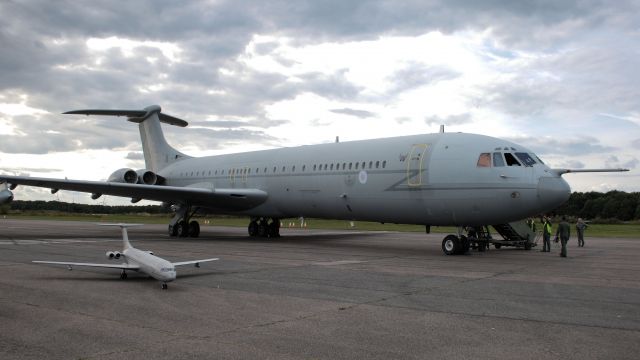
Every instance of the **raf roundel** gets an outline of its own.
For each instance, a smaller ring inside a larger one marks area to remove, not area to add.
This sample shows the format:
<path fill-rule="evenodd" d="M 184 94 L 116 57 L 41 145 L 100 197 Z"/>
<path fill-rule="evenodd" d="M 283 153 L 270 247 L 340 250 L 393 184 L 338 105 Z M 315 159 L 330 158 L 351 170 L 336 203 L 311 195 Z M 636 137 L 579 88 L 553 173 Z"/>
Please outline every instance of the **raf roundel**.
<path fill-rule="evenodd" d="M 358 178 L 360 183 L 362 184 L 366 184 L 368 177 L 367 171 L 363 170 L 359 172 L 359 174 Z"/>

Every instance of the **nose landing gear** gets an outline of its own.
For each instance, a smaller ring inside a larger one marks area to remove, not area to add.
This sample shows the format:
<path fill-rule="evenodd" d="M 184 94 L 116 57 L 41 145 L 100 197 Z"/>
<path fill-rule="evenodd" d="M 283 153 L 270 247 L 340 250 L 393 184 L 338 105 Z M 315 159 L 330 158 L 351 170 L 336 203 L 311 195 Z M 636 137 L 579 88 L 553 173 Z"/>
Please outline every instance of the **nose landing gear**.
<path fill-rule="evenodd" d="M 251 237 L 280 237 L 280 220 L 276 218 L 271 218 L 271 219 L 262 217 L 264 218 L 252 218 L 250 223 L 248 227 L 248 232 Z"/>

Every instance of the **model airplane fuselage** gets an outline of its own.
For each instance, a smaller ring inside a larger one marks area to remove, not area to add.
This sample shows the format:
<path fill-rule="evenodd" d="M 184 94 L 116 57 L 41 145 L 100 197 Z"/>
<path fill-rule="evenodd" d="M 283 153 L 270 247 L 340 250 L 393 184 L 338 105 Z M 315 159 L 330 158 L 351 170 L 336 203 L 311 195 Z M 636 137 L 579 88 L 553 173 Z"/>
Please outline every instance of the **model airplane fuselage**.
<path fill-rule="evenodd" d="M 162 113 L 159 106 L 151 106 L 141 110 L 80 110 L 67 112 L 73 114 L 127 116 L 129 121 L 138 122 L 147 169 L 142 170 L 122 169 L 115 171 L 106 182 L 21 177 L 0 175 L 0 182 L 11 183 L 10 190 L 19 184 L 51 188 L 53 193 L 61 189 L 89 192 L 95 200 L 103 194 L 128 197 L 134 202 L 144 199 L 160 201 L 173 206 L 177 213 L 169 224 L 169 234 L 173 236 L 199 236 L 199 223 L 190 220 L 196 211 L 223 214 L 245 215 L 250 217 L 249 234 L 253 236 L 278 236 L 280 219 L 291 217 L 307 217 L 430 225 L 475 226 L 501 224 L 553 210 L 568 199 L 571 189 L 561 175 L 571 172 L 625 171 L 625 169 L 605 169 L 577 170 L 548 168 L 532 151 L 512 142 L 487 136 L 461 133 L 439 133 L 296 147 L 196 158 L 180 153 L 165 141 L 160 122 L 186 127 L 187 122 Z M 14 196 L 9 190 L 4 190 L 4 197 Z"/>
<path fill-rule="evenodd" d="M 107 251 L 106 256 L 111 260 L 119 260 L 123 262 L 116 264 L 89 263 L 73 262 L 45 261 L 32 261 L 36 263 L 60 265 L 65 265 L 71 270 L 73 266 L 95 267 L 121 269 L 121 278 L 126 280 L 127 276 L 126 271 L 128 270 L 140 272 L 148 275 L 157 280 L 162 281 L 162 289 L 167 289 L 167 283 L 176 279 L 176 266 L 192 265 L 199 267 L 200 263 L 214 261 L 218 260 L 218 258 L 213 258 L 197 260 L 193 260 L 173 263 L 154 255 L 152 252 L 140 250 L 132 246 L 129 241 L 126 227 L 137 226 L 140 224 L 120 224 L 97 224 L 105 226 L 118 226 L 122 228 L 123 246 L 123 251 Z"/>

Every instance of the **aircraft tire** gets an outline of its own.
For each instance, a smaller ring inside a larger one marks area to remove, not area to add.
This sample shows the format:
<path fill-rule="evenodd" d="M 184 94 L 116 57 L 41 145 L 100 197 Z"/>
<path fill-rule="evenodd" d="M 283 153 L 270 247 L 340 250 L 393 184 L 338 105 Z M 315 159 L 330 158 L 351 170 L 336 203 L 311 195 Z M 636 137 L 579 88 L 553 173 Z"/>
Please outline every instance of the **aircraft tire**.
<path fill-rule="evenodd" d="M 500 249 L 502 246 L 502 244 L 495 243 L 497 244 L 494 244 L 495 249 Z"/>
<path fill-rule="evenodd" d="M 168 285 L 165 283 L 162 284 L 162 289 L 165 290 L 169 289 L 168 288 Z"/>
<path fill-rule="evenodd" d="M 177 228 L 176 231 L 178 237 L 187 237 L 188 235 L 188 227 L 185 221 L 181 220 L 174 226 Z"/>
<path fill-rule="evenodd" d="M 251 221 L 248 227 L 248 232 L 251 237 L 255 237 L 258 236 L 259 231 L 258 229 L 258 225 L 256 221 Z"/>
<path fill-rule="evenodd" d="M 173 225 L 168 225 L 168 235 L 171 237 L 176 237 L 177 235 L 177 227 Z"/>
<path fill-rule="evenodd" d="M 524 245 L 524 249 L 527 250 L 531 250 L 532 246 L 532 243 L 529 241 L 525 241 Z"/>
<path fill-rule="evenodd" d="M 458 237 L 454 235 L 448 235 L 443 239 L 442 244 L 442 248 L 443 252 L 447 255 L 452 255 L 456 254 L 460 247 L 460 241 Z"/>
<path fill-rule="evenodd" d="M 189 223 L 189 225 L 188 232 L 189 230 L 188 236 L 196 238 L 199 237 L 200 233 L 200 226 L 198 222 L 194 220 Z"/>
<path fill-rule="evenodd" d="M 268 225 L 261 221 L 258 225 L 258 236 L 261 237 L 267 237 L 268 235 Z"/>
<path fill-rule="evenodd" d="M 457 254 L 461 254 L 459 255 L 465 254 L 469 251 L 470 247 L 471 240 L 465 236 L 464 235 L 460 237 L 460 246 L 459 250 Z"/>

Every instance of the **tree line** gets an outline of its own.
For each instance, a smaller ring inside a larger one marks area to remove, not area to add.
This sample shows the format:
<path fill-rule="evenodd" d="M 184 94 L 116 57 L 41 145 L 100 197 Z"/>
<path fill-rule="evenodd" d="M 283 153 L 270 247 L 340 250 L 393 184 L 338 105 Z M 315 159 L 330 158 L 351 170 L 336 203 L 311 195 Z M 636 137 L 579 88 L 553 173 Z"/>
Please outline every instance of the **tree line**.
<path fill-rule="evenodd" d="M 640 193 L 636 192 L 630 193 L 618 191 L 611 191 L 606 193 L 594 192 L 588 192 L 584 193 L 576 192 L 572 193 L 568 201 L 555 211 L 555 215 L 565 215 L 573 217 L 579 217 L 596 221 L 601 220 L 616 220 L 623 221 L 640 220 Z"/>
<path fill-rule="evenodd" d="M 636 192 L 632 193 L 617 191 L 611 191 L 606 193 L 594 192 L 573 192 L 568 201 L 549 215 L 576 217 L 597 221 L 625 221 L 640 220 L 640 193 Z M 0 207 L 0 213 L 6 213 L 10 210 L 15 211 L 56 211 L 70 213 L 95 214 L 129 214 L 136 213 L 165 214 L 172 211 L 168 208 L 157 205 L 135 206 L 114 206 L 71 203 L 56 201 L 21 201 L 17 200 L 9 204 Z"/>

